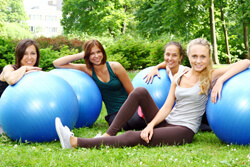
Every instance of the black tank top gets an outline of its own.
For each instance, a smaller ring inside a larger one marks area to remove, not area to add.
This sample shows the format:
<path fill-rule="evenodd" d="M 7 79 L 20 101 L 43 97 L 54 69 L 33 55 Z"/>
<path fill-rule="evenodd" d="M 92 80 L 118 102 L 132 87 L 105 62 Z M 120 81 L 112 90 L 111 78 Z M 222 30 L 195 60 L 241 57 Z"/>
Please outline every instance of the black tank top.
<path fill-rule="evenodd" d="M 6 88 L 7 88 L 8 84 L 7 82 L 3 81 L 0 80 L 0 98 L 2 94 Z M 16 70 L 17 69 L 15 65 L 12 65 L 12 67 Z M 2 72 L 2 71 L 1 70 L 1 72 Z"/>
<path fill-rule="evenodd" d="M 8 83 L 4 81 L 0 81 L 0 98 L 2 94 L 7 87 L 8 85 Z"/>

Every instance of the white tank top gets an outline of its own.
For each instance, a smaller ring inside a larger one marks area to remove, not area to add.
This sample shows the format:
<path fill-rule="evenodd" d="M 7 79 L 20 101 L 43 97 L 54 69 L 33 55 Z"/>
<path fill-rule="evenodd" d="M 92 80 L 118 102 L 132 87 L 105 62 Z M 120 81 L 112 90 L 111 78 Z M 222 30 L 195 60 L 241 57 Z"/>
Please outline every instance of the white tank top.
<path fill-rule="evenodd" d="M 183 73 L 184 69 L 188 67 L 181 65 L 179 65 L 179 68 L 177 73 Z M 172 74 L 171 69 L 169 72 L 169 77 L 172 82 L 174 76 Z"/>
<path fill-rule="evenodd" d="M 177 86 L 175 92 L 176 102 L 175 106 L 170 113 L 166 119 L 166 121 L 170 124 L 175 125 L 179 125 L 184 126 L 190 129 L 195 133 L 197 133 L 198 132 L 202 117 L 204 113 L 206 108 L 206 104 L 208 99 L 208 95 L 203 94 L 199 95 L 200 89 L 199 84 L 199 80 L 196 85 L 190 88 L 183 88 L 179 86 L 177 82 L 178 80 L 185 72 L 183 72 L 180 76 L 176 78 L 175 82 Z"/>

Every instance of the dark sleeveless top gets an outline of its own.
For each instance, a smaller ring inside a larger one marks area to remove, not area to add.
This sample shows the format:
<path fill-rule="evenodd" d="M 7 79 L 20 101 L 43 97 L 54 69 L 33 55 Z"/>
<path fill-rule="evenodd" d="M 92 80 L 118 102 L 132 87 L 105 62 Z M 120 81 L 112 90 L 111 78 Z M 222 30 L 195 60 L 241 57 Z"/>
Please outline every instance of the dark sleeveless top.
<path fill-rule="evenodd" d="M 108 114 L 111 114 L 119 111 L 120 108 L 128 96 L 128 94 L 118 77 L 115 75 L 110 66 L 108 62 L 106 62 L 107 67 L 109 72 L 110 78 L 109 82 L 106 83 L 99 80 L 94 70 L 94 68 L 92 68 L 92 77 L 95 82 L 99 88 L 102 96 L 103 101 L 105 104 Z"/>
<path fill-rule="evenodd" d="M 0 98 L 2 94 L 6 88 L 7 88 L 8 84 L 7 82 L 3 81 L 0 80 Z M 12 65 L 12 66 L 16 71 L 17 67 L 16 69 L 15 65 Z M 0 74 L 2 72 L 1 70 Z"/>
<path fill-rule="evenodd" d="M 8 85 L 8 83 L 4 81 L 0 81 L 0 98 L 2 94 L 7 87 Z"/>

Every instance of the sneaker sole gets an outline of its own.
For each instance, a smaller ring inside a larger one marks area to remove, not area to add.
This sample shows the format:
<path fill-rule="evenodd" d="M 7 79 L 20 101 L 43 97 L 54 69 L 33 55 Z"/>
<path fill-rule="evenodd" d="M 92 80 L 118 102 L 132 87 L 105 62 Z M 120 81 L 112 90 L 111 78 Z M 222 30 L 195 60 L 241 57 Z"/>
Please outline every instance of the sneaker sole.
<path fill-rule="evenodd" d="M 63 143 L 62 137 L 59 126 L 59 123 L 62 127 L 63 126 L 60 120 L 61 119 L 57 117 L 55 121 L 56 130 L 59 137 L 59 138 L 62 148 L 65 148 L 64 141 Z"/>

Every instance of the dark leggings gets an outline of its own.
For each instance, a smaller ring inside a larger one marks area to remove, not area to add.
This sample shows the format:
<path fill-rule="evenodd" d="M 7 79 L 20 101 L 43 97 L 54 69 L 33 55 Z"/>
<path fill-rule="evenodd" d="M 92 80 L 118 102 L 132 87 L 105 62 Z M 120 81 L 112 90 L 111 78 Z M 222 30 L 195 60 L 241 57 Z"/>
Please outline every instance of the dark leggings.
<path fill-rule="evenodd" d="M 127 131 L 130 130 L 140 130 L 144 129 L 147 125 L 144 119 L 145 118 L 143 118 L 138 115 L 138 111 L 136 111 L 130 119 L 122 126 L 123 130 Z M 116 113 L 114 113 L 110 114 L 105 117 L 105 120 L 108 122 L 109 126 L 111 125 L 115 118 L 118 113 L 117 111 Z"/>
<path fill-rule="evenodd" d="M 152 98 L 148 92 L 145 88 L 139 87 L 134 90 L 129 96 L 119 111 L 115 119 L 111 125 L 108 129 L 106 133 L 110 135 L 110 137 L 104 137 L 88 139 L 84 138 L 78 138 L 78 146 L 87 148 L 98 147 L 104 145 L 116 147 L 133 146 L 140 144 L 140 145 L 149 146 L 172 145 L 179 144 L 181 145 L 185 143 L 191 143 L 194 136 L 194 132 L 190 129 L 184 126 L 172 125 L 168 124 L 165 120 L 163 121 L 154 128 L 153 136 L 149 143 L 147 143 L 140 137 L 141 131 L 128 131 L 118 136 L 114 136 L 119 132 L 122 127 L 133 115 L 137 109 L 140 104 L 146 121 L 148 124 L 152 120 L 159 110 Z"/>

